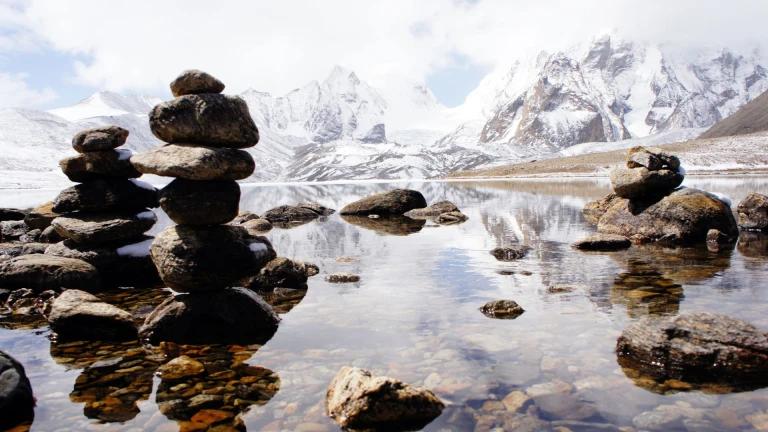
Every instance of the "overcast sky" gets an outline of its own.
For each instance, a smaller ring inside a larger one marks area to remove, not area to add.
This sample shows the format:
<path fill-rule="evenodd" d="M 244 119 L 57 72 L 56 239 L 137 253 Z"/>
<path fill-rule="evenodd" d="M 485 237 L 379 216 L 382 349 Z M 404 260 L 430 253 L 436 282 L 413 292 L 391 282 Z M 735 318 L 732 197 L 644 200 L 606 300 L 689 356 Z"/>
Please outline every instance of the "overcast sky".
<path fill-rule="evenodd" d="M 385 1 L 363 0 L 216 0 L 0 0 L 0 106 L 57 107 L 72 104 L 99 90 L 168 96 L 168 84 L 182 69 L 199 68 L 214 74 L 226 84 L 228 93 L 240 92 L 250 87 L 280 95 L 314 80 L 323 80 L 336 63 L 354 71 L 363 79 L 376 86 L 394 79 L 428 84 L 443 104 L 457 106 L 489 70 L 509 64 L 517 55 L 533 49 L 557 50 L 589 39 L 596 34 L 617 29 L 626 37 L 653 42 L 672 42 L 690 46 L 703 44 L 734 47 L 768 40 L 768 0 L 389 0 Z"/>

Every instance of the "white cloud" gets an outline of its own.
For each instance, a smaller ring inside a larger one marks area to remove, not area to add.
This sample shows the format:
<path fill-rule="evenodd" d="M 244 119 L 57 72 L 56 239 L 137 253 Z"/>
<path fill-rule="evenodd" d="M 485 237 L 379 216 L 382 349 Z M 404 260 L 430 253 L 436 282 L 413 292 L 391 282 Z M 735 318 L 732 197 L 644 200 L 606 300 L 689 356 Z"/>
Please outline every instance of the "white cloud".
<path fill-rule="evenodd" d="M 281 94 L 315 79 L 322 79 L 336 63 L 351 69 L 375 85 L 394 75 L 421 81 L 433 71 L 450 64 L 455 53 L 464 54 L 473 63 L 488 67 L 507 64 L 517 56 L 532 49 L 558 50 L 605 30 L 620 28 L 623 34 L 636 39 L 727 46 L 768 39 L 764 18 L 768 15 L 768 1 L 759 0 L 665 0 L 481 0 L 476 5 L 463 0 L 397 0 L 381 1 L 339 0 L 221 1 L 199 0 L 148 0 L 124 1 L 82 0 L 27 0 L 7 9 L 8 22 L 28 29 L 56 50 L 85 56 L 91 60 L 74 65 L 78 80 L 97 89 L 151 93 L 167 91 L 168 82 L 185 68 L 201 68 L 222 79 L 232 93 L 250 87 Z M 24 9 L 23 18 L 15 12 Z M 0 23 L 5 22 L 0 8 Z"/>
<path fill-rule="evenodd" d="M 21 73 L 0 73 L 0 107 L 33 106 L 43 105 L 56 99 L 58 96 L 56 92 L 50 88 L 37 89 L 30 88 L 26 81 L 27 74 Z"/>

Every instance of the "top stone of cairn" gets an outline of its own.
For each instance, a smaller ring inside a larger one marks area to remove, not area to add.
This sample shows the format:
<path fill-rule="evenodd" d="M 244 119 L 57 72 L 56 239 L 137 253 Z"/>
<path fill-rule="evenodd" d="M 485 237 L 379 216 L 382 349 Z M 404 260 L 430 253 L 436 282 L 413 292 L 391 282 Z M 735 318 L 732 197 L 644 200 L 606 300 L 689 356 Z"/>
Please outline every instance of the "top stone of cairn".
<path fill-rule="evenodd" d="M 74 136 L 72 143 L 73 148 L 79 153 L 83 153 L 99 151 L 112 150 L 125 144 L 130 131 L 117 126 L 99 126 L 81 131 Z"/>
<path fill-rule="evenodd" d="M 175 79 L 171 82 L 170 86 L 173 96 L 176 97 L 187 95 L 207 93 L 212 93 L 217 94 L 222 92 L 226 86 L 223 83 L 208 73 L 194 69 L 184 71 Z"/>

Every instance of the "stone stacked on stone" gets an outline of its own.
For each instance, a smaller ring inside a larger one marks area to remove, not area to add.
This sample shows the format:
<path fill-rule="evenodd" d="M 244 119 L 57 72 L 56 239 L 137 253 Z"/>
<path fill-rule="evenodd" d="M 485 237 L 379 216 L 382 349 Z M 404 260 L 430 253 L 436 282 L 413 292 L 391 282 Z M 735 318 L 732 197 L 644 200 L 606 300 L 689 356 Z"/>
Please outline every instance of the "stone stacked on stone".
<path fill-rule="evenodd" d="M 625 236 L 636 244 L 655 243 L 669 246 L 705 244 L 709 230 L 717 230 L 725 237 L 731 238 L 738 235 L 738 228 L 728 200 L 714 194 L 690 188 L 679 188 L 686 174 L 678 158 L 659 148 L 634 147 L 628 151 L 626 168 L 614 168 L 610 175 L 613 192 L 602 199 L 588 203 L 584 209 L 585 218 L 598 224 L 598 234 Z M 626 240 L 618 239 L 614 244 L 627 246 Z M 584 240 L 576 245 L 590 245 L 594 242 Z"/>
<path fill-rule="evenodd" d="M 60 163 L 61 168 L 70 179 L 81 183 L 63 190 L 52 203 L 32 211 L 27 216 L 38 229 L 46 229 L 40 236 L 47 239 L 56 239 L 57 235 L 64 240 L 49 247 L 45 252 L 50 255 L 83 260 L 93 265 L 102 275 L 107 286 L 133 286 L 158 283 L 159 279 L 149 256 L 145 233 L 153 227 L 158 219 L 150 209 L 158 206 L 158 192 L 153 186 L 135 179 L 143 175 L 130 164 L 131 151 L 119 149 L 125 142 L 130 132 L 117 126 L 102 126 L 78 132 L 71 143 L 79 155 L 63 159 Z M 45 226 L 50 218 L 50 228 Z"/>
<path fill-rule="evenodd" d="M 176 225 L 168 228 L 156 236 L 150 247 L 150 255 L 164 284 L 182 295 L 167 300 L 148 316 L 140 331 L 140 336 L 152 342 L 216 342 L 224 336 L 233 341 L 255 343 L 262 339 L 268 339 L 276 330 L 279 319 L 270 306 L 250 292 L 237 287 L 237 282 L 255 275 L 277 255 L 266 238 L 254 235 L 240 225 L 226 225 L 239 215 L 240 186 L 235 181 L 249 177 L 256 168 L 252 156 L 242 149 L 257 145 L 259 133 L 244 101 L 238 97 L 220 94 L 225 87 L 220 81 L 204 72 L 188 69 L 170 84 L 175 99 L 158 104 L 149 114 L 151 132 L 168 145 L 132 157 L 131 162 L 141 172 L 176 178 L 159 192 L 159 205 Z"/>

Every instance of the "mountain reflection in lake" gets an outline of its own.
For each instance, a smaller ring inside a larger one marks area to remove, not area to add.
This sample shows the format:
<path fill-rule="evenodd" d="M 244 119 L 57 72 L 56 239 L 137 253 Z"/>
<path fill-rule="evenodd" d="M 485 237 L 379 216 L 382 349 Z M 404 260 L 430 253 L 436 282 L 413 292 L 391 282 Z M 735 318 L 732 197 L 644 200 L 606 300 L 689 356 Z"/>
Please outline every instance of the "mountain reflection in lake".
<path fill-rule="evenodd" d="M 252 430 L 339 430 L 324 414 L 325 389 L 341 366 L 352 365 L 431 389 L 449 405 L 441 416 L 424 430 L 506 430 L 527 425 L 535 430 L 562 426 L 573 430 L 633 426 L 633 419 L 664 418 L 663 430 L 744 430 L 768 426 L 768 389 L 713 395 L 683 386 L 662 391 L 620 367 L 613 349 L 623 327 L 641 318 L 699 311 L 722 313 L 768 329 L 768 242 L 763 235 L 745 234 L 734 250 L 635 248 L 620 252 L 584 253 L 571 249 L 570 243 L 597 230 L 581 216 L 582 205 L 609 193 L 606 180 L 552 180 L 322 184 L 242 186 L 241 209 L 260 214 L 274 206 L 314 201 L 335 209 L 364 196 L 398 187 L 421 190 L 429 203 L 444 199 L 454 202 L 470 219 L 465 223 L 446 227 L 423 221 L 362 219 L 347 221 L 337 214 L 288 229 L 277 228 L 266 234 L 280 255 L 317 264 L 322 272 L 309 280 L 308 290 L 281 289 L 264 295 L 284 319 L 274 337 L 263 346 L 184 347 L 189 356 L 207 365 L 205 374 L 183 382 L 165 382 L 152 373 L 167 360 L 158 349 L 129 344 L 56 345 L 49 341 L 45 322 L 13 326 L 14 316 L 0 317 L 0 347 L 25 365 L 38 401 L 33 430 L 191 430 L 190 418 L 209 408 L 214 411 L 224 403 L 237 408 L 226 420 L 205 412 L 211 422 Z M 684 184 L 727 195 L 736 204 L 750 192 L 768 193 L 768 178 L 690 179 Z M 487 300 L 514 299 L 526 312 L 513 320 L 490 320 L 478 310 Z M 119 305 L 141 318 L 170 293 L 156 290 L 134 295 Z M 498 262 L 488 251 L 517 243 L 532 247 L 526 258 L 510 262 Z M 0 195 L 0 206 L 33 205 L 55 196 L 56 191 L 34 193 L 35 202 L 24 201 L 24 193 L 9 190 Z M 361 275 L 357 284 L 329 284 L 322 277 L 335 271 Z M 165 215 L 159 215 L 153 234 L 171 223 Z M 536 403 L 515 405 L 525 392 Z M 188 398 L 202 395 L 222 397 L 196 398 L 197 412 Z M 130 291 L 108 295 L 113 302 Z M 168 403 L 181 399 L 179 411 Z M 547 289 L 563 285 L 574 289 Z"/>

